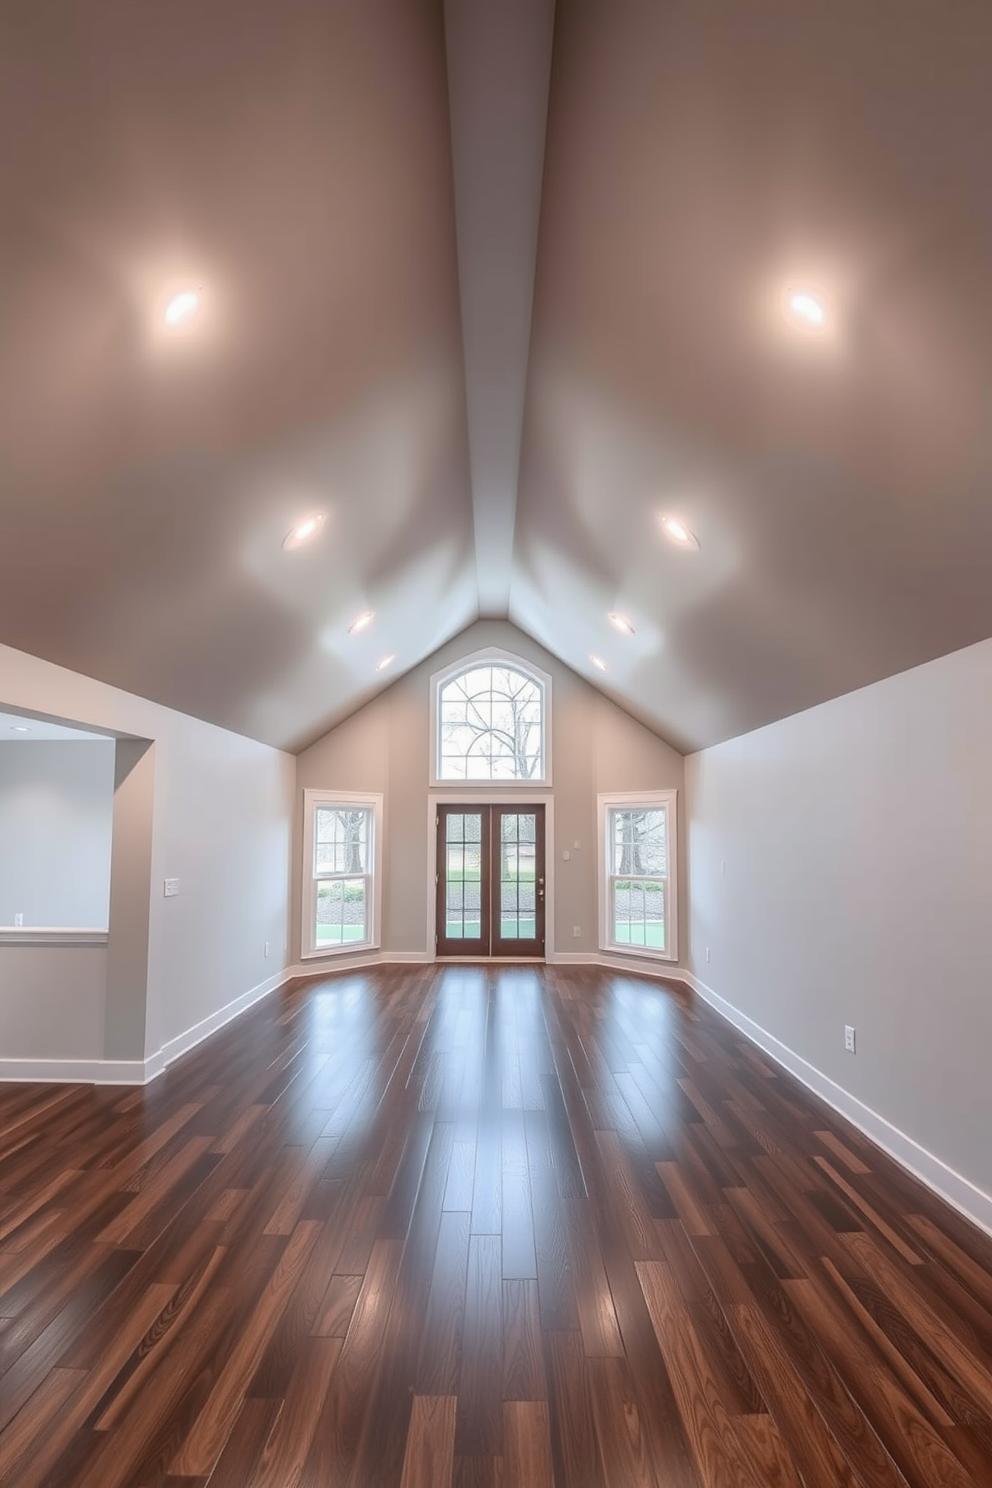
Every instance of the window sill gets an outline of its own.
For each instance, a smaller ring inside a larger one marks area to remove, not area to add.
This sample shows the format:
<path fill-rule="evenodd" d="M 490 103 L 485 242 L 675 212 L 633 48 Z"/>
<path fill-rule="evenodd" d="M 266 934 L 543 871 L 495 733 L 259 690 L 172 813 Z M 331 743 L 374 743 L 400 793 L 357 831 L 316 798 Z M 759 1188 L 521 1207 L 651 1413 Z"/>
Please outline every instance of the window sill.
<path fill-rule="evenodd" d="M 305 961 L 322 959 L 378 950 L 378 944 L 371 942 L 349 942 L 343 945 L 330 947 L 323 947 L 313 950 L 305 950 L 301 952 L 301 960 Z"/>
<path fill-rule="evenodd" d="M 41 946 L 102 947 L 108 944 L 109 932 L 105 929 L 66 928 L 58 927 L 1 927 L 0 932 L 0 946 L 7 945 L 37 947 Z"/>
<path fill-rule="evenodd" d="M 599 949 L 604 954 L 639 959 L 647 959 L 673 965 L 678 962 L 677 954 L 648 947 L 626 944 L 605 944 L 601 943 Z"/>
<path fill-rule="evenodd" d="M 546 790 L 551 788 L 553 783 L 550 774 L 545 778 L 515 779 L 509 780 L 505 779 L 493 780 L 486 778 L 438 778 L 432 775 L 429 781 L 429 789 L 473 792 L 486 794 L 491 791 L 525 792 L 529 790 Z"/>

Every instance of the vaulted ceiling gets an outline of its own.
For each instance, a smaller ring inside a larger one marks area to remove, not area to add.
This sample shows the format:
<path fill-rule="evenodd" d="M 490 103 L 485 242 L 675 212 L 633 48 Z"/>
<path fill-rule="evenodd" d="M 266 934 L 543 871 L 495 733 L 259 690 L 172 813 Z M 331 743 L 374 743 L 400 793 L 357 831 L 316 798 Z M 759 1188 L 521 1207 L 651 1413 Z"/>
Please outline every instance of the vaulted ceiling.
<path fill-rule="evenodd" d="M 709 744 L 992 634 L 992 436 L 992 205 L 986 153 L 992 130 L 992 10 L 981 0 L 835 0 L 827 6 L 756 0 L 205 0 L 138 6 L 127 0 L 7 0 L 0 14 L 0 641 L 282 747 L 304 745 L 480 615 L 508 617 L 683 750 Z M 181 334 L 162 318 L 171 291 L 198 289 L 201 310 Z M 825 322 L 803 330 L 785 311 L 794 288 L 817 296 Z M 313 512 L 327 518 L 314 540 L 286 552 L 285 534 Z M 699 549 L 672 545 L 659 525 L 666 514 L 686 524 Z M 609 611 L 627 616 L 633 635 L 610 626 Z"/>

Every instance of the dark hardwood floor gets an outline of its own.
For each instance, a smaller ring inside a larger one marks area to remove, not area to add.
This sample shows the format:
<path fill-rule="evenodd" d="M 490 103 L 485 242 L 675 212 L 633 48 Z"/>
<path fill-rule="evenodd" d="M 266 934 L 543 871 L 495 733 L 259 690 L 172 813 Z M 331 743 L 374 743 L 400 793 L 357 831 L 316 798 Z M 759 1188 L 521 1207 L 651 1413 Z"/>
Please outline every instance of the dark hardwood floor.
<path fill-rule="evenodd" d="M 685 993 L 644 979 L 575 968 L 449 966 L 341 974 L 278 993 L 142 1090 L 0 1085 L 0 1483 L 18 1488 L 197 1488 L 634 1488 L 987 1488 L 992 1482 L 992 1245 Z"/>

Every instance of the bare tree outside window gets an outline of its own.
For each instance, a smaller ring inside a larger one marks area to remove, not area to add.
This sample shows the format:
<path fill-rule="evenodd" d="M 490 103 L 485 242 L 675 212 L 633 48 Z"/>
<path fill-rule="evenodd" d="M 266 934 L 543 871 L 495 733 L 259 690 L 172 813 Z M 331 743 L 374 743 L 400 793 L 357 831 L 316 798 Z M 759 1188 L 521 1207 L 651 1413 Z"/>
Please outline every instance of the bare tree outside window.
<path fill-rule="evenodd" d="M 617 875 L 635 877 L 663 875 L 667 872 L 666 859 L 667 835 L 664 811 L 644 809 L 613 812 L 614 834 L 614 871 Z"/>
<path fill-rule="evenodd" d="M 334 873 L 363 874 L 367 872 L 368 809 L 337 809 L 319 808 L 316 815 L 315 848 L 315 868 L 322 873 Z"/>
<path fill-rule="evenodd" d="M 488 664 L 473 667 L 445 683 L 439 691 L 439 779 L 537 780 L 544 779 L 544 689 L 535 679 L 506 665 Z"/>

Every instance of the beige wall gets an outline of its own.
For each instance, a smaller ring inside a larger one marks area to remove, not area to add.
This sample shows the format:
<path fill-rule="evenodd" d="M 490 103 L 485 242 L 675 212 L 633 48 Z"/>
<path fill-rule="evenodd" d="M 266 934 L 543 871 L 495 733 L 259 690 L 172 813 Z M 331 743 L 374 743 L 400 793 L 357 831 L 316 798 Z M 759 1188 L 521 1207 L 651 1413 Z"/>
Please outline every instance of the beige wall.
<path fill-rule="evenodd" d="M 73 959 L 57 948 L 35 948 L 29 954 L 0 944 L 0 1059 L 31 1058 L 43 1047 L 47 1058 L 143 1060 L 274 977 L 285 964 L 291 828 L 295 762 L 292 756 L 5 647 L 0 647 L 0 709 L 69 722 L 146 741 L 127 746 L 141 764 L 115 801 L 115 850 L 112 870 L 110 939 L 104 956 L 87 949 Z M 79 985 L 79 1017 L 66 1014 L 78 990 L 63 979 L 69 961 L 88 967 L 85 987 Z M 134 892 L 134 875 L 144 875 L 143 914 L 113 908 Z M 163 898 L 164 877 L 180 879 L 179 897 Z M 103 1027 L 93 1054 L 94 1017 Z M 102 990 L 93 983 L 98 971 L 103 977 Z"/>
<path fill-rule="evenodd" d="M 499 647 L 539 666 L 553 679 L 553 783 L 555 834 L 554 905 L 557 951 L 594 953 L 597 947 L 596 800 L 597 792 L 683 788 L 683 758 L 506 621 L 479 621 L 298 757 L 293 925 L 293 954 L 300 951 L 302 792 L 306 788 L 377 792 L 384 794 L 386 851 L 382 949 L 393 954 L 423 954 L 427 949 L 428 801 L 430 768 L 429 685 L 431 674 L 484 647 Z M 570 850 L 570 862 L 562 862 L 561 851 Z M 573 938 L 575 924 L 583 933 Z"/>
<path fill-rule="evenodd" d="M 992 1193 L 992 1083 L 988 1078 L 992 1037 L 992 641 L 985 642 L 687 759 L 689 807 L 692 969 L 701 981 L 859 1102 L 872 1133 L 974 1211 L 965 1187 L 955 1187 L 884 1128 L 886 1122 L 985 1192 Z M 844 1024 L 857 1029 L 857 1054 L 844 1052 Z M 873 1127 L 863 1110 L 878 1114 L 882 1124 Z"/>
<path fill-rule="evenodd" d="M 0 1079 L 17 1074 L 16 1066 L 5 1062 L 19 1060 L 58 1061 L 62 1060 L 95 1061 L 102 1060 L 107 959 L 107 945 L 63 946 L 0 945 Z"/>

